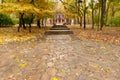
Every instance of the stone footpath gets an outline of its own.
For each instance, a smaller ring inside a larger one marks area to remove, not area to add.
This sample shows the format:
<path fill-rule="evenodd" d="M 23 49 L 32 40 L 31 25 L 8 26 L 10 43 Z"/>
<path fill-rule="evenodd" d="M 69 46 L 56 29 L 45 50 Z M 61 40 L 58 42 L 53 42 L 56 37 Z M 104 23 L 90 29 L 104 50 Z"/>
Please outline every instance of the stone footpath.
<path fill-rule="evenodd" d="M 33 40 L 20 43 L 10 43 L 2 45 L 1 43 L 0 47 L 0 80 L 120 80 L 120 45 L 116 45 L 107 43 L 98 42 L 86 40 L 86 41 L 75 39 L 70 35 L 48 35 L 50 36 L 46 36 L 44 40 L 37 39 L 33 39 Z"/>

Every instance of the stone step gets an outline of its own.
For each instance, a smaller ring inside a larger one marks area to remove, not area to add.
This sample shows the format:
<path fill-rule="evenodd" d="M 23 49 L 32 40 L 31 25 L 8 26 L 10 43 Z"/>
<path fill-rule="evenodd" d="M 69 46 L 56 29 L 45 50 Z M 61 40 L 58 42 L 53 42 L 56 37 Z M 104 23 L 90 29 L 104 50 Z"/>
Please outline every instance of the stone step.
<path fill-rule="evenodd" d="M 62 31 L 66 32 L 64 31 L 72 31 L 70 30 L 46 30 L 48 31 L 52 31 L 50 32 L 54 31 L 57 32 Z"/>
<path fill-rule="evenodd" d="M 72 32 L 66 25 L 53 25 L 55 26 L 51 26 L 53 27 L 49 29 L 51 30 L 46 31 L 45 34 L 46 35 L 56 35 L 69 34 L 73 34 L 73 30 Z"/>
<path fill-rule="evenodd" d="M 68 28 L 52 28 L 49 30 L 71 30 Z"/>
<path fill-rule="evenodd" d="M 47 35 L 55 35 L 68 34 L 73 34 L 73 31 L 69 30 L 48 30 L 48 31 L 44 33 Z"/>

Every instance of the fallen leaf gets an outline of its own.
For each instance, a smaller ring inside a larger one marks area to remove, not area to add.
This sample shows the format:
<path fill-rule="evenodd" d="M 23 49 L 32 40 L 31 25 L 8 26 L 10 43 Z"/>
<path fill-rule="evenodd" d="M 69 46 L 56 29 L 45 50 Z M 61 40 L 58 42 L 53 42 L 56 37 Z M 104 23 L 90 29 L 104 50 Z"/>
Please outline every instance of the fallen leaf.
<path fill-rule="evenodd" d="M 28 64 L 26 63 L 21 63 L 19 66 L 22 68 L 26 67 Z"/>
<path fill-rule="evenodd" d="M 15 58 L 15 55 L 13 54 L 11 55 L 10 56 L 11 59 Z"/>
<path fill-rule="evenodd" d="M 60 80 L 56 77 L 55 77 L 50 80 Z"/>

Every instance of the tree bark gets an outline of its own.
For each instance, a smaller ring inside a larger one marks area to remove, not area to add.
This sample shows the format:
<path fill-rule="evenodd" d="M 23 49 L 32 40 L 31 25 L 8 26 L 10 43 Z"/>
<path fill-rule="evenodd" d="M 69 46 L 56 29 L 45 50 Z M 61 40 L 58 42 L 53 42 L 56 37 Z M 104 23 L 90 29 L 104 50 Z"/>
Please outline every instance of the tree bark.
<path fill-rule="evenodd" d="M 1 0 L 1 3 L 4 3 L 4 0 Z"/>
<path fill-rule="evenodd" d="M 100 29 L 101 31 L 104 25 L 104 0 L 101 0 L 101 20 L 100 25 Z"/>
<path fill-rule="evenodd" d="M 109 8 L 111 3 L 109 2 L 107 6 L 105 19 L 105 23 L 107 24 L 108 18 Z"/>
<path fill-rule="evenodd" d="M 23 29 L 26 29 L 25 22 L 23 16 L 24 18 L 24 13 L 19 14 L 21 15 L 21 20 L 23 27 Z"/>
<path fill-rule="evenodd" d="M 23 29 L 26 29 L 24 19 L 23 20 L 24 13 L 19 13 L 19 21 L 18 32 L 19 32 L 21 27 L 23 26 Z"/>
<path fill-rule="evenodd" d="M 29 23 L 29 32 L 31 32 L 31 23 Z"/>
<path fill-rule="evenodd" d="M 22 28 L 22 23 L 21 16 L 19 13 L 19 22 L 18 31 L 19 33 L 21 26 Z"/>
<path fill-rule="evenodd" d="M 44 19 L 40 20 L 42 21 L 42 26 L 44 26 Z"/>
<path fill-rule="evenodd" d="M 94 29 L 94 1 L 92 0 L 92 4 L 91 2 L 92 6 L 91 4 L 92 8 L 92 29 Z"/>
<path fill-rule="evenodd" d="M 86 28 L 86 4 L 84 4 L 84 31 Z"/>
<path fill-rule="evenodd" d="M 105 23 L 104 18 L 105 20 L 106 8 L 106 1 L 108 0 L 101 0 L 101 22 L 100 29 L 101 31 Z"/>
<path fill-rule="evenodd" d="M 80 28 L 82 28 L 82 16 L 80 16 Z"/>
<path fill-rule="evenodd" d="M 38 19 L 37 21 L 37 25 L 40 29 L 41 28 L 40 21 L 40 19 Z"/>

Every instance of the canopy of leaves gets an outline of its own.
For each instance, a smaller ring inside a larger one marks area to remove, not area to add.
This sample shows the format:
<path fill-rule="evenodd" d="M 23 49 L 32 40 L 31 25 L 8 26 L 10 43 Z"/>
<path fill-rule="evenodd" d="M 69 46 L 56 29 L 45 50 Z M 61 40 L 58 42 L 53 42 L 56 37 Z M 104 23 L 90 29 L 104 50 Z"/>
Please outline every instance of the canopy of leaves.
<path fill-rule="evenodd" d="M 41 18 L 42 17 L 47 17 L 45 16 L 49 17 L 53 15 L 52 14 L 55 12 L 53 11 L 52 10 L 53 5 L 54 7 L 54 3 L 49 1 L 39 0 L 19 0 L 21 1 L 17 0 L 18 1 L 14 0 L 6 0 L 5 3 L 1 4 L 0 5 L 0 13 L 6 13 L 4 12 L 8 13 L 12 13 L 16 14 L 20 13 L 29 14 L 34 14 L 36 16 Z"/>

